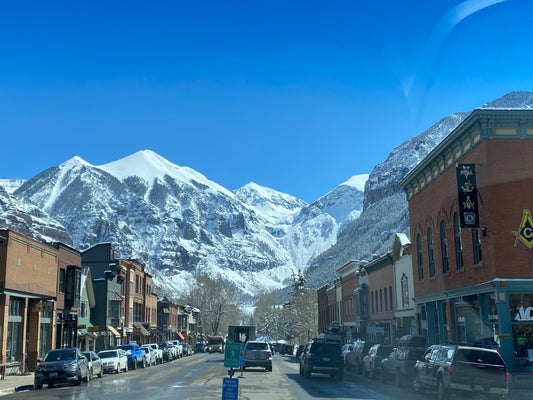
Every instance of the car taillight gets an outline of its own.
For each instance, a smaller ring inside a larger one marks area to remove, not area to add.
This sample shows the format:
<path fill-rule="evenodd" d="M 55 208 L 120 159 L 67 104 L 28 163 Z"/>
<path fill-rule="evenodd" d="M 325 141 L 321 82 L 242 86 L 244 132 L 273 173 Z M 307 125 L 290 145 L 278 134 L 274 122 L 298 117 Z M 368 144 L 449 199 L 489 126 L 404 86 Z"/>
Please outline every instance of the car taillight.
<path fill-rule="evenodd" d="M 453 377 L 455 373 L 455 368 L 454 366 L 450 366 L 448 369 L 449 371 L 450 377 Z"/>
<path fill-rule="evenodd" d="M 506 371 L 504 379 L 505 384 L 507 384 L 509 379 L 509 373 Z"/>
<path fill-rule="evenodd" d="M 269 356 L 271 357 L 272 356 L 272 352 L 270 350 L 269 352 Z"/>

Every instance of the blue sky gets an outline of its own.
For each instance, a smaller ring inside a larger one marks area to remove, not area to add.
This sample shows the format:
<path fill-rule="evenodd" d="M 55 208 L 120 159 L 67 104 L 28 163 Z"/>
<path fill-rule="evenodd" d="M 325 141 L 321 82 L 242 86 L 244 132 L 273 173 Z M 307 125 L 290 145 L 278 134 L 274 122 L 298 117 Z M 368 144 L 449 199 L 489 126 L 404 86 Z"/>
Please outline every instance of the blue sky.
<path fill-rule="evenodd" d="M 312 202 L 355 174 L 369 173 L 397 146 L 453 112 L 471 110 L 514 90 L 533 90 L 531 31 L 533 24 L 533 0 L 413 1 L 176 1 L 75 1 L 0 1 L 0 178 L 29 178 L 76 155 L 94 165 L 102 165 L 148 148 L 177 165 L 190 167 L 232 191 L 251 181 Z"/>

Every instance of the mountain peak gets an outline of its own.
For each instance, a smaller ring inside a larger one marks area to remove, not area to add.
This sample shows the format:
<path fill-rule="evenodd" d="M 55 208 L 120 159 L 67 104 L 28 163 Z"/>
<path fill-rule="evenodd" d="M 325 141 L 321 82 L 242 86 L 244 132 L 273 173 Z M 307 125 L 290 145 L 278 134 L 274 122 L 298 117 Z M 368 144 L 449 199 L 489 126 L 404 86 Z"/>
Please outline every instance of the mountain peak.
<path fill-rule="evenodd" d="M 351 186 L 359 190 L 364 192 L 365 185 L 370 175 L 368 174 L 361 174 L 359 175 L 355 175 L 353 176 L 345 182 L 340 185 L 344 185 Z"/>

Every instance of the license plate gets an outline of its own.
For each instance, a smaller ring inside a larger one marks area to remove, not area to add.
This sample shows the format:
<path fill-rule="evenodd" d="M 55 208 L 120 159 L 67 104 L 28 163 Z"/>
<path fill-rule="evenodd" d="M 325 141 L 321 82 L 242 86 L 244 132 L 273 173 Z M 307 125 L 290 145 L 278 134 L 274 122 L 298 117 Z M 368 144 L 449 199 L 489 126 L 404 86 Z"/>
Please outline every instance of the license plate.
<path fill-rule="evenodd" d="M 323 357 L 323 361 L 328 362 L 330 361 L 330 358 L 328 357 Z"/>
<path fill-rule="evenodd" d="M 51 372 L 49 376 L 52 377 L 57 377 L 58 376 L 58 372 Z"/>
<path fill-rule="evenodd" d="M 485 390 L 484 386 L 479 385 L 475 385 L 474 388 L 475 391 L 483 391 Z"/>

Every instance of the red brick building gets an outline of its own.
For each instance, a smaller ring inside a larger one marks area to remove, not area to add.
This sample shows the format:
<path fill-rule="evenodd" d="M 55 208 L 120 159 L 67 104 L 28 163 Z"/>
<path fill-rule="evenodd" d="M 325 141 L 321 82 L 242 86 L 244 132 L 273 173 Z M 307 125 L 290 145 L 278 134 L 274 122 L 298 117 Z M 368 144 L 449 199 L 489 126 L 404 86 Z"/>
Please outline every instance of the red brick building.
<path fill-rule="evenodd" d="M 533 207 L 533 111 L 522 109 L 476 109 L 400 182 L 408 197 L 412 251 L 412 263 L 419 331 L 427 335 L 430 343 L 455 342 L 481 343 L 498 347 L 504 358 L 515 382 L 533 382 L 533 224 L 529 212 Z"/>

